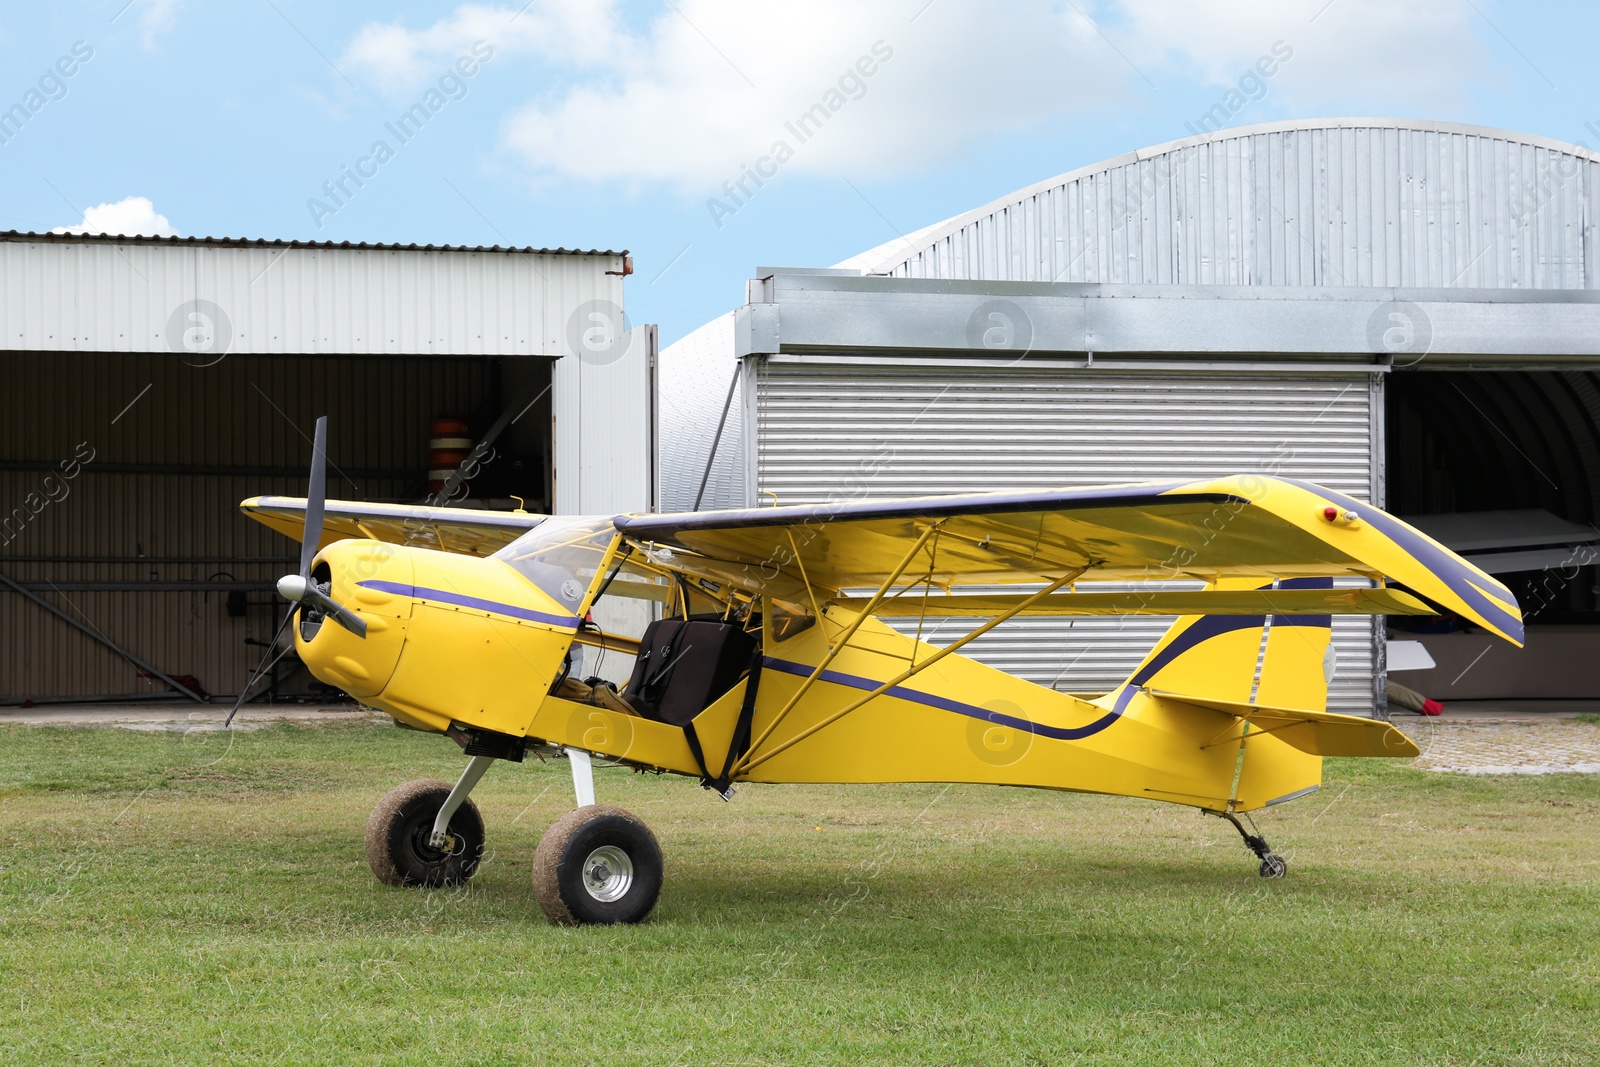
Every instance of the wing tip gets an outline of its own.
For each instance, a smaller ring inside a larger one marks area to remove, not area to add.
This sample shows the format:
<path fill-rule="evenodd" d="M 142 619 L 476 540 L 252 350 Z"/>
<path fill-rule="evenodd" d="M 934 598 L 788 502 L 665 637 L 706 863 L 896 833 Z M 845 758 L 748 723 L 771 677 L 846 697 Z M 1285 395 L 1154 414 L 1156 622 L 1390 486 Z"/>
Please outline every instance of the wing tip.
<path fill-rule="evenodd" d="M 1409 736 L 1397 728 L 1391 726 L 1389 733 L 1385 735 L 1384 742 L 1386 751 L 1384 755 L 1396 758 L 1415 758 L 1421 756 L 1421 749 Z"/>

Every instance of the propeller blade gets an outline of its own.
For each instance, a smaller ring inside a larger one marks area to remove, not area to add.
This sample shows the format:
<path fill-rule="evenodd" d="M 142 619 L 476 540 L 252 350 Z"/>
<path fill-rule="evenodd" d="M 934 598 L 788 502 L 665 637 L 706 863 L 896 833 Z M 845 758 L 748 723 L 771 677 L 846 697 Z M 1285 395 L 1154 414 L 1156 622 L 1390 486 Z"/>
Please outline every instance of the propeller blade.
<path fill-rule="evenodd" d="M 276 629 L 253 673 L 250 677 L 224 723 L 225 728 L 229 727 L 245 701 L 250 690 L 270 663 L 282 655 L 274 656 L 274 651 L 284 630 L 292 618 L 298 605 L 291 604 L 289 610 Z"/>
<path fill-rule="evenodd" d="M 325 615 L 359 637 L 365 639 L 367 632 L 366 622 L 357 615 L 341 605 L 322 592 L 313 584 L 306 589 L 302 595 L 300 602 L 303 606 L 314 606 Z"/>
<path fill-rule="evenodd" d="M 319 548 L 324 526 L 326 487 L 326 456 L 327 416 L 317 418 L 314 434 L 313 453 L 310 471 L 299 574 L 305 578 L 310 579 L 313 560 Z"/>
<path fill-rule="evenodd" d="M 333 600 L 321 590 L 311 576 L 313 561 L 319 549 L 325 523 L 327 416 L 321 416 L 316 420 L 307 497 L 299 574 L 281 577 L 276 585 L 280 594 L 292 602 L 289 616 L 299 607 L 313 608 L 364 640 L 367 628 L 365 621 Z"/>

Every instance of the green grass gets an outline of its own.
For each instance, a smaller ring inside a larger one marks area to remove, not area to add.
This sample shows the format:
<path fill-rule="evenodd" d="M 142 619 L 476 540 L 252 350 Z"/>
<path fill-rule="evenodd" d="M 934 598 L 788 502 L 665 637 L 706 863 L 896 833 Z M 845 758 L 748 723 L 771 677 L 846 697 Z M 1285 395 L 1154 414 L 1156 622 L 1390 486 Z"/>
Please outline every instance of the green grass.
<path fill-rule="evenodd" d="M 380 726 L 278 727 L 235 736 L 11 727 L 0 729 L 0 1063 L 767 1064 L 1593 1064 L 1600 1035 L 1600 777 L 1482 778 L 1425 774 L 1387 761 L 1331 761 L 1322 793 L 1267 813 L 1260 825 L 1292 867 L 1286 881 L 1264 883 L 1231 827 L 1178 808 L 1104 798 L 970 787 L 745 787 L 728 806 L 684 780 L 603 771 L 598 792 L 650 822 L 668 855 L 668 886 L 650 922 L 636 928 L 549 927 L 534 904 L 527 868 L 540 832 L 571 805 L 565 764 L 498 766 L 478 789 L 492 856 L 468 888 L 428 892 L 380 887 L 365 867 L 361 834 L 370 807 L 391 786 L 416 776 L 453 777 L 463 760 L 451 743 Z"/>
<path fill-rule="evenodd" d="M 1572 721 L 1593 725 L 1600 724 L 1600 714 L 1582 713 L 1571 717 Z"/>

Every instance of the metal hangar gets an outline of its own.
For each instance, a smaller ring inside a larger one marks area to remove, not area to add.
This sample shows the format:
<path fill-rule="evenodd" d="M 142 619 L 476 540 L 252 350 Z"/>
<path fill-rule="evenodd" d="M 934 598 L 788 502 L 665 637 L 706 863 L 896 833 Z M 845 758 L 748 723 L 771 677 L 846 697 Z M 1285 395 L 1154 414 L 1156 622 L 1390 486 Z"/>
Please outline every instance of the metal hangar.
<path fill-rule="evenodd" d="M 1529 648 L 1487 653 L 1488 638 L 1462 630 L 1421 636 L 1439 667 L 1405 677 L 1438 698 L 1600 695 L 1584 663 L 1600 646 L 1595 567 L 1600 509 L 1600 156 L 1576 145 L 1486 128 L 1405 120 L 1351 119 L 1279 123 L 1229 130 L 1155 146 L 1049 179 L 825 269 L 757 269 L 743 305 L 663 352 L 661 409 L 665 508 L 736 506 L 1115 482 L 1257 471 L 1314 480 L 1412 519 L 1457 549 L 1494 563 L 1531 615 Z M 1029 619 L 985 637 L 974 656 L 1067 691 L 1101 691 L 1121 681 L 1167 625 L 1167 619 Z M 1383 712 L 1386 630 L 1365 618 L 1340 618 L 1334 631 L 1339 663 L 1329 695 L 1333 710 Z"/>
<path fill-rule="evenodd" d="M 431 476 L 476 448 L 479 460 L 451 492 L 460 504 L 570 513 L 644 511 L 654 506 L 654 327 L 626 328 L 622 286 L 632 261 L 622 252 L 62 235 L 0 233 L 0 361 L 5 381 L 0 439 L 0 702 L 238 693 L 281 611 L 271 584 L 298 550 L 281 536 L 239 516 L 237 502 L 258 493 L 304 495 L 314 417 L 330 415 L 329 495 L 366 500 L 423 501 Z"/>

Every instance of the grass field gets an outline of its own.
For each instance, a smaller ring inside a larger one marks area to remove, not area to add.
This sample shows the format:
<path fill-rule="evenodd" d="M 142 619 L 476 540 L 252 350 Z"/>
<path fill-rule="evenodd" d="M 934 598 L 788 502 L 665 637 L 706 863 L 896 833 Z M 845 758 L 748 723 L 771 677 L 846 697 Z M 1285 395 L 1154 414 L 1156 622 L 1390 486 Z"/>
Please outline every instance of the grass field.
<path fill-rule="evenodd" d="M 668 858 L 668 884 L 654 917 L 641 927 L 562 929 L 547 926 L 534 901 L 527 868 L 540 832 L 571 805 L 566 764 L 498 765 L 476 792 L 489 829 L 491 858 L 468 888 L 428 892 L 380 887 L 365 866 L 361 830 L 377 797 L 410 777 L 454 778 L 463 758 L 442 739 L 357 723 L 222 735 L 0 727 L 0 1060 L 6 1063 L 781 1064 L 1595 1064 L 1600 1051 L 1600 776 L 1485 778 L 1428 774 L 1383 761 L 1331 761 L 1322 793 L 1268 813 L 1261 827 L 1292 867 L 1286 881 L 1264 883 L 1231 827 L 1182 809 L 1096 797 L 967 787 L 745 787 L 728 806 L 684 780 L 602 771 L 599 798 L 634 810 L 656 830 Z"/>

